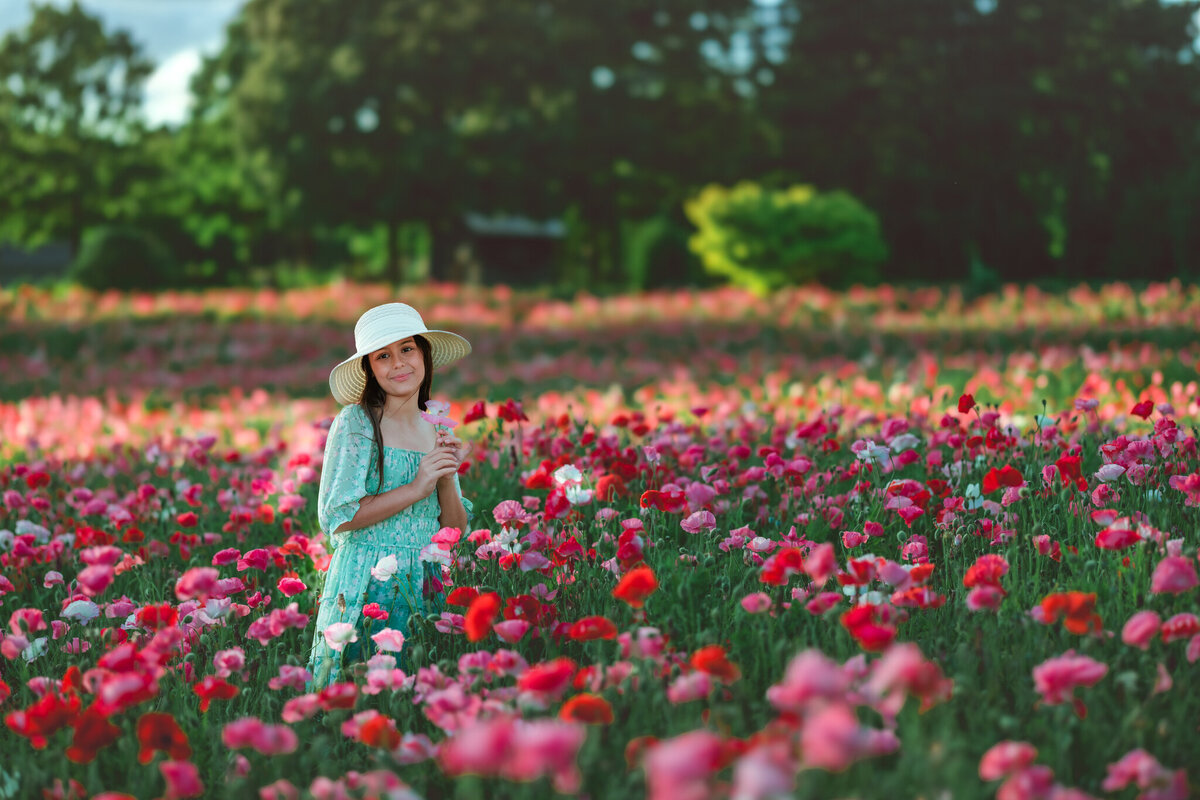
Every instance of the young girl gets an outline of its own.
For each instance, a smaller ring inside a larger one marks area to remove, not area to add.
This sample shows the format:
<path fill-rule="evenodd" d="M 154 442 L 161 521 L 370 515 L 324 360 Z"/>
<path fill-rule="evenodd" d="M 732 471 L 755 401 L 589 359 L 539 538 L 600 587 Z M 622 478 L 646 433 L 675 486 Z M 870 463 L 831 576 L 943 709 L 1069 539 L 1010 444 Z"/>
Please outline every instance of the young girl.
<path fill-rule="evenodd" d="M 356 353 L 332 369 L 329 381 L 334 398 L 343 406 L 328 431 L 318 497 L 318 520 L 333 553 L 321 596 L 308 668 L 314 676 L 308 687 L 313 692 L 341 679 L 342 666 L 376 652 L 366 633 L 367 622 L 374 634 L 386 627 L 407 634 L 409 616 L 421 612 L 426 564 L 419 561 L 420 552 L 442 526 L 466 531 L 473 504 L 462 496 L 457 471 L 464 454 L 463 443 L 451 434 L 439 432 L 420 415 L 429 400 L 434 369 L 456 361 L 471 352 L 470 343 L 455 333 L 427 329 L 419 313 L 406 304 L 390 303 L 367 310 L 355 324 Z M 341 631 L 353 630 L 358 641 L 342 643 L 343 653 L 332 648 L 324 632 L 334 623 L 348 623 Z M 388 615 L 386 621 L 364 619 L 363 607 L 376 602 Z M 372 572 L 386 556 L 395 556 L 394 573 L 389 559 Z"/>

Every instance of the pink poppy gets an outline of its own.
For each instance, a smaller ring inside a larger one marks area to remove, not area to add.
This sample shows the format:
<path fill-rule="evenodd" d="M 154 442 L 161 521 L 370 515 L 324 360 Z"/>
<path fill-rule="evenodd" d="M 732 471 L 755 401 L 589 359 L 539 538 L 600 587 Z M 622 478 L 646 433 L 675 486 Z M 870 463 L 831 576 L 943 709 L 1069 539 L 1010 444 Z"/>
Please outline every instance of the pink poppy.
<path fill-rule="evenodd" d="M 267 551 L 262 548 L 257 548 L 246 552 L 237 561 L 237 571 L 241 572 L 250 569 L 265 571 L 271 563 Z"/>
<path fill-rule="evenodd" d="M 307 586 L 303 582 L 297 578 L 291 577 L 283 577 L 278 582 L 277 587 L 281 593 L 288 597 L 291 597 L 306 590 Z"/>
<path fill-rule="evenodd" d="M 397 652 L 401 650 L 405 640 L 405 636 L 400 631 L 389 628 L 385 628 L 370 637 L 380 650 L 391 652 Z"/>
<path fill-rule="evenodd" d="M 98 564 L 86 567 L 79 572 L 76 579 L 84 593 L 90 597 L 94 597 L 104 592 L 112 582 L 115 576 L 113 568 L 107 565 Z"/>
<path fill-rule="evenodd" d="M 692 513 L 680 522 L 681 528 L 691 534 L 696 534 L 706 530 L 713 530 L 716 526 L 716 519 L 712 512 L 707 510 L 701 510 Z"/>
<path fill-rule="evenodd" d="M 512 619 L 492 624 L 492 629 L 501 640 L 507 643 L 514 643 L 520 640 L 526 633 L 530 629 L 531 625 L 527 620 L 517 619 Z"/>
<path fill-rule="evenodd" d="M 1159 562 L 1154 571 L 1151 582 L 1151 593 L 1162 593 L 1181 594 L 1194 588 L 1200 583 L 1195 568 L 1190 559 L 1179 556 L 1168 556 Z"/>
<path fill-rule="evenodd" d="M 216 590 L 219 574 L 216 569 L 209 567 L 195 567 L 186 571 L 177 581 L 175 587 L 175 592 L 178 599 L 183 600 L 195 599 L 204 600 Z"/>
<path fill-rule="evenodd" d="M 667 689 L 667 697 L 669 702 L 673 704 L 679 704 L 705 698 L 709 695 L 712 688 L 712 681 L 707 673 L 699 670 L 679 676 Z"/>
<path fill-rule="evenodd" d="M 205 792 L 205 787 L 201 780 L 196 765 L 189 761 L 167 761 L 160 762 L 159 767 L 166 784 L 165 799 L 172 800 L 179 798 L 188 798 L 201 796 Z"/>
<path fill-rule="evenodd" d="M 1158 633 L 1161 626 L 1161 619 L 1155 611 L 1145 610 L 1136 613 L 1129 618 L 1122 629 L 1121 637 L 1125 644 L 1146 650 L 1152 638 Z"/>
<path fill-rule="evenodd" d="M 762 613 L 770 609 L 772 605 L 771 599 L 765 592 L 756 592 L 743 597 L 740 602 L 744 610 L 750 613 Z"/>
<path fill-rule="evenodd" d="M 1033 668 L 1033 676 L 1036 688 L 1048 706 L 1072 701 L 1073 690 L 1078 686 L 1090 687 L 1099 682 L 1108 672 L 1108 666 L 1089 657 L 1076 654 L 1074 650 L 1068 650 L 1065 654 L 1049 659 Z M 1081 701 L 1074 699 L 1077 713 L 1082 717 L 1087 713 Z"/>
<path fill-rule="evenodd" d="M 245 654 L 241 648 L 236 647 L 219 651 L 213 656 L 213 664 L 218 677 L 227 678 L 235 672 L 239 672 L 245 667 Z"/>
<path fill-rule="evenodd" d="M 1004 590 L 997 586 L 984 584 L 976 587 L 968 594 L 966 601 L 967 608 L 971 611 L 980 611 L 984 610 L 997 611 L 1005 595 Z"/>
<path fill-rule="evenodd" d="M 1032 764 L 1037 755 L 1037 750 L 1033 745 L 1022 741 L 1005 740 L 993 745 L 982 757 L 979 766 L 979 775 L 982 780 L 987 781 L 997 780 L 1024 769 Z"/>
<path fill-rule="evenodd" d="M 892 731 L 873 729 L 860 724 L 852 707 L 840 702 L 823 707 L 807 720 L 801 733 L 801 742 L 803 758 L 806 765 L 834 772 L 842 771 L 858 760 L 866 757 L 890 753 L 899 748 L 900 741 Z"/>
<path fill-rule="evenodd" d="M 721 765 L 722 748 L 720 739 L 710 731 L 701 729 L 688 732 L 656 744 L 646 753 L 644 763 L 649 800 L 675 800 L 679 798 L 697 798 L 710 796 L 708 783 L 711 777 Z"/>

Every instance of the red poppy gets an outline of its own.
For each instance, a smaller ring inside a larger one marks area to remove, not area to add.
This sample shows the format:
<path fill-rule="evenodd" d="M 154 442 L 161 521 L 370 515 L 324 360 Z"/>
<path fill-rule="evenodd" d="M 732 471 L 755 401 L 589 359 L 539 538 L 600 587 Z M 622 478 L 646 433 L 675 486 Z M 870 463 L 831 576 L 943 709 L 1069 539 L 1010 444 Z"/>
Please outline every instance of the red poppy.
<path fill-rule="evenodd" d="M 463 586 L 458 586 L 446 596 L 446 603 L 450 605 L 462 607 L 469 607 L 475 598 L 479 596 L 479 591 L 475 587 Z"/>
<path fill-rule="evenodd" d="M 29 739 L 32 746 L 36 749 L 44 749 L 48 743 L 48 737 L 71 723 L 78 713 L 82 703 L 75 692 L 62 696 L 52 691 L 44 695 L 27 709 L 10 712 L 4 719 L 6 725 L 14 732 Z"/>
<path fill-rule="evenodd" d="M 984 477 L 982 483 L 982 493 L 988 494 L 1002 487 L 1020 487 L 1025 481 L 1020 471 L 1011 465 L 1005 465 L 999 470 L 992 468 Z"/>
<path fill-rule="evenodd" d="M 201 698 L 199 708 L 200 712 L 206 712 L 212 700 L 216 699 L 229 700 L 239 693 L 238 687 L 230 684 L 222 678 L 208 674 L 201 681 L 193 686 L 193 692 Z"/>
<path fill-rule="evenodd" d="M 1102 620 L 1095 610 L 1097 595 L 1093 593 L 1086 593 L 1074 591 L 1048 594 L 1040 603 L 1047 624 L 1052 624 L 1062 617 L 1064 626 L 1071 633 L 1080 634 L 1102 630 Z"/>
<path fill-rule="evenodd" d="M 577 668 L 575 662 L 565 657 L 560 657 L 551 661 L 532 666 L 518 677 L 517 685 L 520 690 L 536 692 L 546 694 L 556 694 L 564 690 L 569 684 Z"/>
<path fill-rule="evenodd" d="M 467 424 L 487 417 L 486 405 L 484 401 L 480 400 L 475 403 L 466 413 L 464 417 L 463 423 Z"/>
<path fill-rule="evenodd" d="M 590 641 L 598 639 L 614 639 L 618 632 L 614 623 L 602 616 L 589 616 L 579 620 L 571 627 L 568 635 L 575 641 Z"/>
<path fill-rule="evenodd" d="M 614 718 L 611 706 L 604 698 L 594 694 L 584 693 L 571 698 L 561 707 L 559 715 L 561 719 L 572 722 L 579 722 L 587 724 L 611 724 Z"/>
<path fill-rule="evenodd" d="M 575 560 L 582 559 L 585 553 L 582 547 L 573 535 L 557 547 L 554 551 L 556 558 L 556 563 L 561 564 L 568 560 Z"/>
<path fill-rule="evenodd" d="M 1146 419 L 1153 413 L 1154 405 L 1152 401 L 1143 401 L 1134 405 L 1129 413 Z"/>
<path fill-rule="evenodd" d="M 976 404 L 973 395 L 968 393 L 963 393 L 958 400 L 958 411 L 961 413 L 968 413 Z"/>
<path fill-rule="evenodd" d="M 785 585 L 789 581 L 791 576 L 802 572 L 804 568 L 804 560 L 801 551 L 795 547 L 783 547 L 769 557 L 763 564 L 760 574 L 760 581 L 767 584 L 778 586 Z"/>
<path fill-rule="evenodd" d="M 536 626 L 541 624 L 547 609 L 551 609 L 554 607 L 544 605 L 531 595 L 524 594 L 506 598 L 503 614 L 505 619 L 523 619 Z"/>
<path fill-rule="evenodd" d="M 669 513 L 682 513 L 686 507 L 686 495 L 681 491 L 672 491 L 664 492 L 654 489 L 645 491 L 641 496 L 639 502 L 641 508 L 650 508 Z"/>
<path fill-rule="evenodd" d="M 595 496 L 598 501 L 609 501 L 628 495 L 628 490 L 623 479 L 617 474 L 606 474 L 597 479 Z"/>
<path fill-rule="evenodd" d="M 156 605 L 148 605 L 138 610 L 135 619 L 141 625 L 151 630 L 156 630 L 175 626 L 178 619 L 177 609 L 168 602 Z"/>
<path fill-rule="evenodd" d="M 741 678 L 740 668 L 734 663 L 728 660 L 724 648 L 718 645 L 710 645 L 701 648 L 691 655 L 690 662 L 691 666 L 729 684 Z"/>
<path fill-rule="evenodd" d="M 362 723 L 358 730 L 358 739 L 370 747 L 387 750 L 394 750 L 401 742 L 402 736 L 397 729 L 393 720 L 385 715 L 379 714 Z"/>
<path fill-rule="evenodd" d="M 843 613 L 840 618 L 841 623 L 864 650 L 876 652 L 886 649 L 896 637 L 896 629 L 885 622 L 877 606 L 869 604 L 862 604 Z"/>
<path fill-rule="evenodd" d="M 523 411 L 521 404 L 510 398 L 498 407 L 498 415 L 504 422 L 510 422 L 529 421 L 529 419 Z"/>
<path fill-rule="evenodd" d="M 626 573 L 612 592 L 612 596 L 626 603 L 633 608 L 642 608 L 647 598 L 660 587 L 652 568 L 643 565 L 635 568 Z"/>
<path fill-rule="evenodd" d="M 963 585 L 969 588 L 984 585 L 999 587 L 1001 578 L 1009 571 L 1009 564 L 1005 558 L 997 554 L 985 554 L 980 556 L 972 566 L 968 569 L 963 578 Z"/>
<path fill-rule="evenodd" d="M 197 525 L 198 521 L 198 517 L 196 513 L 191 511 L 187 511 L 177 515 L 176 522 L 182 527 L 193 527 Z"/>
<path fill-rule="evenodd" d="M 469 641 L 478 642 L 488 635 L 491 630 L 492 623 L 499 611 L 501 605 L 499 595 L 493 591 L 480 595 L 473 600 L 465 615 L 464 622 L 464 630 Z"/>
<path fill-rule="evenodd" d="M 72 742 L 65 752 L 69 760 L 76 763 L 89 763 L 94 760 L 99 750 L 116 742 L 121 733 L 121 729 L 110 722 L 107 716 L 98 710 L 95 702 L 71 722 L 74 732 Z"/>
<path fill-rule="evenodd" d="M 357 696 L 357 685 L 351 682 L 340 682 L 331 685 L 321 690 L 318 695 L 319 704 L 323 710 L 346 709 L 353 709 L 355 705 Z"/>
<path fill-rule="evenodd" d="M 186 734 L 180 727 L 172 714 L 161 712 L 146 712 L 139 717 L 136 728 L 136 732 L 139 743 L 138 761 L 144 765 L 153 759 L 155 751 L 162 751 L 172 760 L 180 761 L 190 758 L 192 751 Z"/>
<path fill-rule="evenodd" d="M 921 584 L 928 580 L 935 570 L 936 565 L 931 563 L 925 563 L 914 566 L 909 572 L 909 576 L 914 584 Z"/>
<path fill-rule="evenodd" d="M 1073 481 L 1080 490 L 1086 490 L 1087 486 L 1086 481 L 1082 478 L 1081 469 L 1081 457 L 1077 455 L 1063 455 L 1054 463 L 1058 468 L 1064 487 Z"/>

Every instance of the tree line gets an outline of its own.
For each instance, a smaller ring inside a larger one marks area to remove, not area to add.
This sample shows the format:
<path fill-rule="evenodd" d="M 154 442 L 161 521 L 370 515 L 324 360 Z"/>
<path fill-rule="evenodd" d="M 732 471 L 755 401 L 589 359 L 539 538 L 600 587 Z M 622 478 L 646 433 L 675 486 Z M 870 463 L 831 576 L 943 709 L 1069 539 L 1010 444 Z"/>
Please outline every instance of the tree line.
<path fill-rule="evenodd" d="M 700 269 L 686 245 L 690 227 L 682 207 L 707 185 L 752 181 L 778 189 L 801 183 L 850 193 L 878 215 L 889 255 L 884 274 L 889 280 L 960 278 L 985 272 L 1016 280 L 1194 275 L 1200 244 L 1200 81 L 1193 20 L 1200 2 L 1077 0 L 509 0 L 248 0 L 191 82 L 194 102 L 188 121 L 178 127 L 148 127 L 141 108 L 142 88 L 154 68 L 137 42 L 78 7 L 35 4 L 29 25 L 0 39 L 0 240 L 23 246 L 64 239 L 78 248 L 91 228 L 119 224 L 153 232 L 190 282 L 237 283 L 252 269 L 339 267 L 373 252 L 379 271 L 399 281 L 422 248 L 434 277 L 452 275 L 467 212 L 562 219 L 568 228 L 558 256 L 561 270 L 599 287 L 621 287 L 635 258 L 645 285 L 695 280 Z"/>

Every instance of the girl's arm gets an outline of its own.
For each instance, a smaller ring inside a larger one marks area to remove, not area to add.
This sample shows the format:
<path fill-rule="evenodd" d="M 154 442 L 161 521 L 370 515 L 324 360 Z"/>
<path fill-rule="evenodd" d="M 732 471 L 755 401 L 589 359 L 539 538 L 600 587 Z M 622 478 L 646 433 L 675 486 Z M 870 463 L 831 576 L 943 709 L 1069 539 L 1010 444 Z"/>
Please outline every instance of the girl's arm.
<path fill-rule="evenodd" d="M 366 495 L 360 502 L 359 508 L 352 519 L 344 523 L 334 532 L 339 533 L 355 530 L 370 526 L 396 514 L 427 496 L 428 492 L 422 493 L 415 481 L 413 483 L 405 484 L 377 495 Z"/>
<path fill-rule="evenodd" d="M 437 488 L 438 498 L 441 510 L 438 523 L 443 527 L 454 527 L 465 533 L 468 525 L 468 515 L 454 480 L 454 474 L 438 481 Z"/>
<path fill-rule="evenodd" d="M 452 482 L 457 465 L 454 455 L 442 449 L 436 449 L 423 457 L 413 481 L 376 495 L 365 495 L 359 502 L 359 506 L 353 517 L 339 526 L 333 533 L 349 532 L 372 525 L 390 517 L 430 495 L 445 476 Z M 464 510 L 462 523 L 466 525 L 466 515 Z M 439 501 L 442 496 L 439 488 Z"/>

